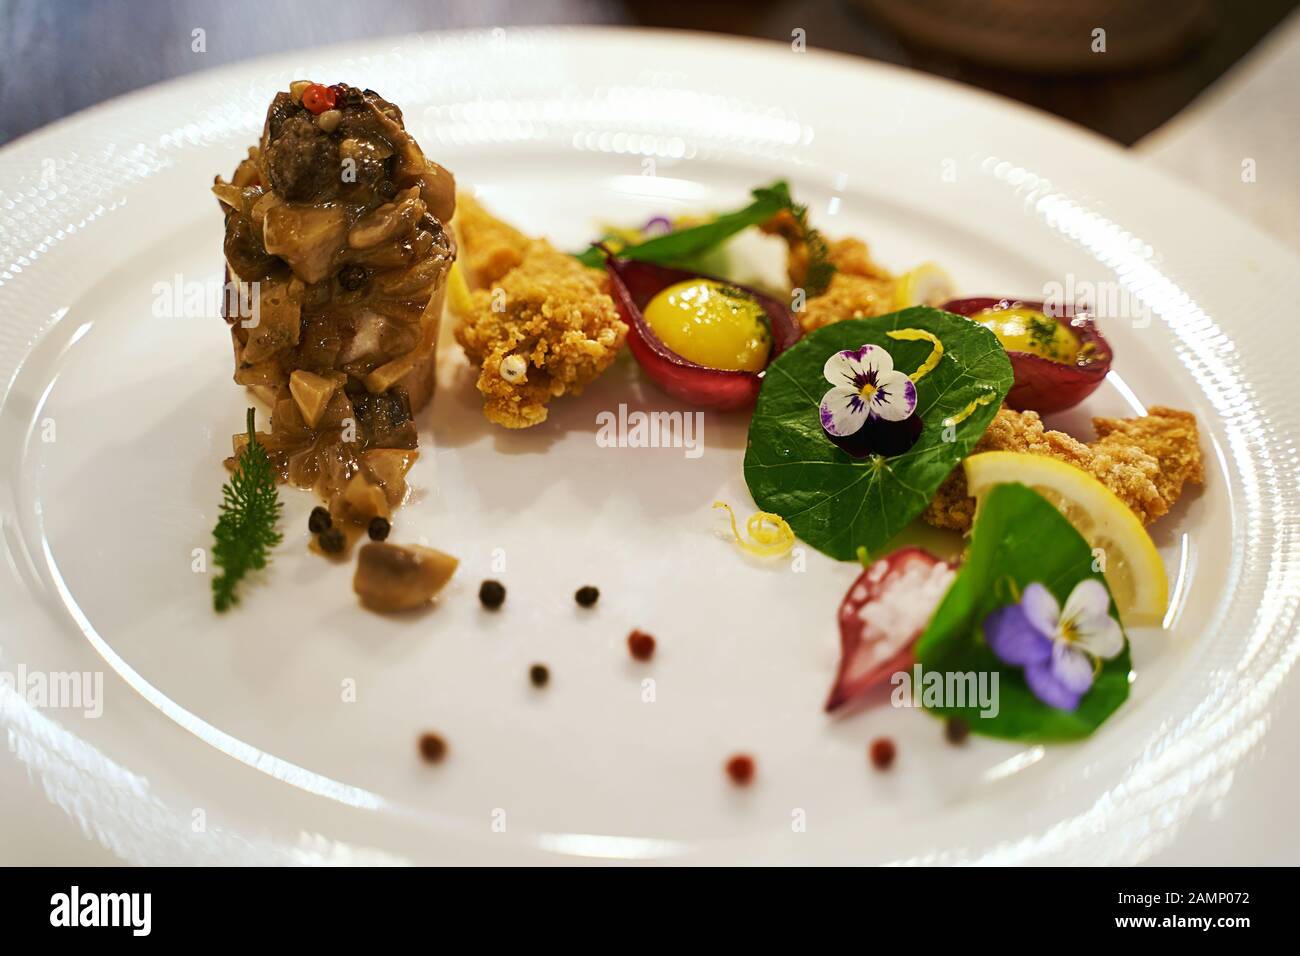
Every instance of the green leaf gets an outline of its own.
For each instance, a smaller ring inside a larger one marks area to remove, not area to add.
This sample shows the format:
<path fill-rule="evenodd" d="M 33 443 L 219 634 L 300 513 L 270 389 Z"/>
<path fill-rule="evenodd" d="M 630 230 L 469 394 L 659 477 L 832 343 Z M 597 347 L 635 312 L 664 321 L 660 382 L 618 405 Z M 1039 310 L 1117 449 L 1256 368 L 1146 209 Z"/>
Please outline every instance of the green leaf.
<path fill-rule="evenodd" d="M 282 506 L 278 496 L 276 476 L 268 455 L 256 437 L 254 408 L 247 411 L 248 442 L 238 458 L 230 479 L 223 486 L 223 498 L 217 523 L 214 529 L 213 564 L 222 570 L 212 580 L 214 609 L 222 613 L 238 601 L 237 586 L 249 571 L 265 568 L 270 550 L 281 542 L 282 536 L 277 528 Z"/>
<path fill-rule="evenodd" d="M 706 223 L 674 231 L 618 250 L 619 257 L 697 271 L 709 271 L 693 269 L 703 257 L 746 228 L 759 225 L 784 210 L 790 210 L 809 233 L 809 244 L 815 259 L 810 265 L 807 295 L 820 294 L 834 269 L 825 259 L 825 245 L 817 234 L 806 226 L 806 210 L 793 202 L 787 183 L 778 181 L 768 186 L 752 190 L 753 201 L 742 209 L 720 215 Z M 594 245 L 576 256 L 583 264 L 593 268 L 603 268 L 605 253 Z M 820 284 L 816 291 L 812 287 L 814 281 Z"/>
<path fill-rule="evenodd" d="M 1035 491 L 1017 483 L 996 486 L 981 500 L 966 560 L 915 648 L 923 672 L 999 673 L 998 714 L 981 718 L 978 705 L 964 708 L 930 708 L 934 713 L 964 718 L 975 733 L 1025 742 L 1054 742 L 1078 739 L 1090 734 L 1128 697 L 1131 662 L 1127 643 L 1119 656 L 1104 663 L 1093 685 L 1074 712 L 1059 710 L 1039 701 L 1028 688 L 1021 669 L 1002 663 L 985 643 L 981 624 L 990 612 L 1013 602 L 1031 582 L 1041 582 L 1063 606 L 1074 586 L 1089 576 L 1105 583 L 1104 576 L 1093 569 L 1094 557 L 1086 541 L 1059 511 Z M 1111 615 L 1119 619 L 1112 599 Z"/>
<path fill-rule="evenodd" d="M 750 428 L 744 467 L 748 487 L 759 508 L 782 516 L 801 539 L 834 558 L 851 561 L 863 545 L 869 554 L 879 554 L 894 535 L 922 512 L 941 483 L 970 450 L 989 425 L 1013 381 L 1009 359 L 994 334 L 970 319 L 926 307 L 916 307 L 881 317 L 843 321 L 817 329 L 779 356 L 767 369 Z M 937 335 L 946 350 L 939 364 L 917 383 L 918 411 L 923 423 L 922 435 L 909 451 L 892 457 L 853 458 L 830 441 L 820 424 L 819 405 L 830 385 L 823 376 L 823 365 L 832 353 L 871 343 L 889 350 L 897 370 L 914 372 L 930 354 L 932 345 L 924 341 L 899 341 L 888 337 L 888 331 L 914 327 Z M 987 401 L 945 434 L 943 419 L 961 414 L 975 399 Z"/>

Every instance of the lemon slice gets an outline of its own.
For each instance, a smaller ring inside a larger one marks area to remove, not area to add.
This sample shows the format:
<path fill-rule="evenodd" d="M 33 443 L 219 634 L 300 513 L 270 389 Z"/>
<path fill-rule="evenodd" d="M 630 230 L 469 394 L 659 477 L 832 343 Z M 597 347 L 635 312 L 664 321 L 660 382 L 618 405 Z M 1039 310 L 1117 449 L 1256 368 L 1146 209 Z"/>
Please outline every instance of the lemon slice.
<path fill-rule="evenodd" d="M 924 263 L 900 276 L 895 286 L 894 297 L 894 308 L 901 309 L 921 305 L 938 306 L 953 297 L 953 284 L 946 272 L 934 263 Z"/>
<path fill-rule="evenodd" d="M 469 288 L 458 262 L 453 261 L 449 273 L 447 281 L 447 304 L 455 316 L 462 317 L 469 315 L 472 311 L 472 302 Z"/>
<path fill-rule="evenodd" d="M 1138 518 L 1118 497 L 1094 477 L 1067 463 L 1046 456 L 1009 452 L 987 452 L 970 456 L 963 462 L 970 494 L 978 500 L 996 484 L 1018 482 L 1030 487 L 1056 506 L 1104 560 L 1103 572 L 1125 626 L 1161 625 L 1168 601 L 1168 583 L 1162 558 Z"/>

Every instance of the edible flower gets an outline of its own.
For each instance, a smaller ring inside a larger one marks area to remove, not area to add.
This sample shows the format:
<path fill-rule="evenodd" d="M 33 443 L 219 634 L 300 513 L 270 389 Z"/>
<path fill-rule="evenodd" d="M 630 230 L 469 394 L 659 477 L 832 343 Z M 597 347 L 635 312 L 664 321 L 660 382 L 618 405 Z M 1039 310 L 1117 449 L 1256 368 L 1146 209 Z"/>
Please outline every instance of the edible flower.
<path fill-rule="evenodd" d="M 1036 582 L 1026 587 L 1020 601 L 992 612 L 984 620 L 985 639 L 996 656 L 1007 664 L 1023 667 L 1026 683 L 1037 698 L 1050 706 L 1067 711 L 1075 711 L 1083 695 L 1091 688 L 1101 661 L 1115 658 L 1124 649 L 1124 639 L 1119 623 L 1109 614 L 1110 596 L 1104 584 L 1096 578 L 1086 578 L 1077 584 L 1067 599 L 1063 610 L 1047 588 Z"/>
<path fill-rule="evenodd" d="M 899 423 L 911 417 L 917 406 L 916 385 L 908 375 L 894 369 L 892 357 L 886 349 L 866 343 L 860 349 L 839 351 L 831 355 L 824 365 L 823 374 L 833 387 L 825 393 L 820 406 L 821 425 L 831 437 L 844 437 L 855 434 L 872 418 Z"/>

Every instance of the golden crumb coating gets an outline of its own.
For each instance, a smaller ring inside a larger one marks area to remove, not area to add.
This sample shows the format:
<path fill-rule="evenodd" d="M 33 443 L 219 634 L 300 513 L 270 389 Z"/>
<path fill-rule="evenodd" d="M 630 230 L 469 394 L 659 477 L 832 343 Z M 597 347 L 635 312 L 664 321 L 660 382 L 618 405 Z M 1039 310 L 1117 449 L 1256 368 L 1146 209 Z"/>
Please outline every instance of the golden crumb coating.
<path fill-rule="evenodd" d="M 454 224 L 461 245 L 459 262 L 471 288 L 483 288 L 491 285 L 520 264 L 531 241 L 530 237 L 488 213 L 474 197 L 466 193 L 458 193 Z"/>
<path fill-rule="evenodd" d="M 1087 445 L 1062 432 L 1046 430 L 1038 414 L 1030 410 L 1022 413 L 1003 407 L 972 452 L 1007 451 L 1046 455 L 1067 462 L 1093 475 L 1121 499 L 1147 525 L 1167 512 L 1178 499 L 1185 483 L 1203 484 L 1203 469 L 1195 417 L 1189 413 L 1157 406 L 1150 409 L 1147 416 L 1131 419 L 1093 419 L 1099 439 Z M 972 524 L 975 502 L 967 493 L 964 471 L 959 465 L 943 483 L 921 517 L 936 527 L 967 531 Z"/>
<path fill-rule="evenodd" d="M 828 256 L 838 273 L 875 279 L 889 280 L 893 278 L 889 271 L 875 262 L 871 257 L 866 243 L 856 238 L 845 237 L 828 244 Z"/>
<path fill-rule="evenodd" d="M 805 332 L 810 332 L 825 325 L 848 319 L 873 317 L 894 311 L 894 280 L 890 278 L 872 278 L 837 271 L 831 279 L 826 291 L 822 295 L 807 299 L 798 317 Z"/>
<path fill-rule="evenodd" d="M 1129 419 L 1112 419 L 1093 417 L 1092 423 L 1099 437 L 1091 446 L 1097 452 L 1130 445 L 1140 448 L 1158 462 L 1159 468 L 1153 479 L 1161 497 L 1171 505 L 1179 498 L 1185 483 L 1204 484 L 1204 471 L 1195 416 L 1188 412 L 1154 405 L 1146 416 Z"/>
<path fill-rule="evenodd" d="M 509 428 L 527 428 L 546 420 L 549 399 L 566 394 L 577 394 L 612 363 L 628 333 L 607 290 L 604 273 L 584 267 L 574 257 L 558 251 L 544 240 L 530 240 L 524 248 L 519 262 L 486 287 L 472 292 L 470 313 L 461 316 L 454 333 L 470 359 L 482 367 L 476 386 L 485 398 L 484 413 L 489 420 Z"/>
<path fill-rule="evenodd" d="M 805 332 L 845 319 L 871 317 L 893 311 L 895 278 L 871 258 L 867 244 L 858 239 L 847 237 L 827 243 L 826 253 L 835 270 L 825 291 L 820 295 L 807 299 L 798 317 Z M 809 250 L 802 228 L 789 211 L 783 211 L 762 225 L 763 231 L 780 237 L 788 244 L 787 271 L 792 287 L 801 288 L 805 285 L 809 263 Z"/>

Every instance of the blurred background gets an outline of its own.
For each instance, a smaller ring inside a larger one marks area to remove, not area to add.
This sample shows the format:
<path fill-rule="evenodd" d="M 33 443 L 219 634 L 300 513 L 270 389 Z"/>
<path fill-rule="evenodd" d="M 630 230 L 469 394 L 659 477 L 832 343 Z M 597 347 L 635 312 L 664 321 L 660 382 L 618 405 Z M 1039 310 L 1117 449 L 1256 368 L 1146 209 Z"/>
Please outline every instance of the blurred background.
<path fill-rule="evenodd" d="M 0 0 L 0 144 L 110 97 L 177 76 L 268 53 L 425 30 L 563 24 L 596 24 L 702 30 L 791 43 L 799 30 L 808 48 L 834 50 L 954 79 L 1030 104 L 1140 150 L 1300 248 L 1300 192 L 1295 155 L 1300 142 L 1300 16 L 1292 15 L 1299 0 L 442 0 Z M 1242 163 L 1251 159 L 1257 189 L 1243 193 Z M 192 30 L 204 30 L 205 50 L 192 50 Z"/>
<path fill-rule="evenodd" d="M 1297 6 L 1296 0 L 459 0 L 311 0 L 0 0 L 0 143 L 107 98 L 169 78 L 253 56 L 349 40 L 434 29 L 553 24 L 601 24 L 681 28 L 791 41 L 792 31 L 803 29 L 809 45 L 912 67 L 998 92 L 1054 113 L 1129 145 L 1177 113 L 1256 45 Z M 191 51 L 191 30 L 206 30 L 206 52 Z M 1093 29 L 1105 29 L 1105 55 L 1094 54 Z"/>

